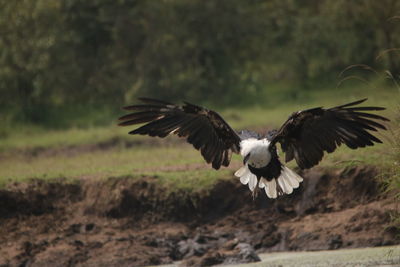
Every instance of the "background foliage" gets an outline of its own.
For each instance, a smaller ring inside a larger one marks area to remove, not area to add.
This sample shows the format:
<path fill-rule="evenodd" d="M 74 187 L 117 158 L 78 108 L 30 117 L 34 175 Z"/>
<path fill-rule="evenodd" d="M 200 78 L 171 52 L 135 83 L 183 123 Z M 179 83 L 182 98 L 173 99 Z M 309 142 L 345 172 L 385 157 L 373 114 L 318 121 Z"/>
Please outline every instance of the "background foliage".
<path fill-rule="evenodd" d="M 271 93 L 281 94 L 282 99 L 297 99 L 302 91 L 324 88 L 323 84 L 337 83 L 337 75 L 345 68 L 353 64 L 365 64 L 378 69 L 386 69 L 393 73 L 399 73 L 398 52 L 384 53 L 400 43 L 399 20 L 400 0 L 335 0 L 308 1 L 292 0 L 254 0 L 250 1 L 232 0 L 207 1 L 197 0 L 158 0 L 154 1 L 138 0 L 22 0 L 6 1 L 2 0 L 0 4 L 0 113 L 3 124 L 27 123 L 56 128 L 76 125 L 104 123 L 119 111 L 120 106 L 129 103 L 138 95 L 153 96 L 168 100 L 186 100 L 215 106 L 242 105 L 252 103 L 271 103 L 268 97 Z"/>

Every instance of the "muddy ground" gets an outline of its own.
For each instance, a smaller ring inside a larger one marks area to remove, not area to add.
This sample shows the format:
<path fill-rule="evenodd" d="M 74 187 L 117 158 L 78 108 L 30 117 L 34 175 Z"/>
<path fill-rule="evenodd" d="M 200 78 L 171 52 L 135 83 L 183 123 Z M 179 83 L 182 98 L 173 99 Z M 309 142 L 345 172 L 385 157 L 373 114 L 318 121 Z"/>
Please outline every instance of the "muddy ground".
<path fill-rule="evenodd" d="M 377 182 L 375 169 L 368 167 L 353 167 L 340 170 L 328 171 L 316 168 L 302 173 L 305 180 L 293 194 L 274 200 L 267 199 L 263 193 L 253 200 L 248 189 L 235 178 L 218 182 L 211 190 L 195 192 L 181 191 L 170 193 L 158 183 L 157 177 L 125 178 L 110 178 L 106 180 L 84 180 L 71 184 L 59 179 L 48 183 L 37 180 L 26 183 L 13 183 L 0 191 L 0 266 L 134 266 L 155 265 L 181 261 L 181 265 L 200 266 L 258 261 L 258 253 L 272 251 L 298 251 L 379 246 L 399 244 L 398 233 L 390 224 L 391 213 L 400 209 L 392 196 L 382 194 Z"/>

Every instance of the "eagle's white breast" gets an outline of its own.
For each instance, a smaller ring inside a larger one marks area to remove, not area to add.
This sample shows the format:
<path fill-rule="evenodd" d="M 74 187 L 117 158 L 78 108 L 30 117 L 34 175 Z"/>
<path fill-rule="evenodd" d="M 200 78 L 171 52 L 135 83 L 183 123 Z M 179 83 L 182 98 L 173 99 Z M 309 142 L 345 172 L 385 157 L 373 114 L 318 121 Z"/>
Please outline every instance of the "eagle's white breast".
<path fill-rule="evenodd" d="M 242 140 L 240 143 L 241 152 L 240 152 L 243 157 L 246 157 L 250 152 L 250 156 L 248 158 L 247 163 L 253 167 L 258 168 L 265 167 L 270 162 L 271 158 L 271 154 L 268 148 L 270 143 L 267 139 L 260 139 L 250 138 L 248 139 Z"/>

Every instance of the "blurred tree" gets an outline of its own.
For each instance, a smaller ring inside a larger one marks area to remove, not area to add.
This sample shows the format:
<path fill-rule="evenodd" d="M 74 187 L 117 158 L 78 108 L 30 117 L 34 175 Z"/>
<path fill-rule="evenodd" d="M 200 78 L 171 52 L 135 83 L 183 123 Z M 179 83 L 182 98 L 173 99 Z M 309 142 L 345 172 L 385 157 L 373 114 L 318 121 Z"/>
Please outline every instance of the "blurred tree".
<path fill-rule="evenodd" d="M 58 4 L 50 0 L 40 0 L 38 1 L 2 1 L 0 9 L 0 33 L 1 37 L 0 42 L 1 59 L 0 76 L 0 88 L 2 97 L 1 100 L 1 110 L 13 110 L 24 119 L 34 122 L 39 122 L 48 105 L 57 98 L 57 92 L 52 91 L 50 86 L 51 82 L 48 78 L 48 71 L 51 71 L 51 58 L 53 54 L 57 36 L 57 28 L 60 24 L 58 13 Z"/>
<path fill-rule="evenodd" d="M 386 49 L 397 47 L 400 41 L 399 26 L 396 20 L 400 6 L 400 1 L 394 0 L 315 1 L 307 0 L 254 0 L 245 2 L 238 0 L 205 1 L 197 0 L 161 0 L 157 1 L 135 0 L 17 0 L 0 2 L 0 92 L 4 97 L 0 99 L 0 112 L 8 116 L 8 120 L 25 121 L 52 126 L 69 125 L 67 120 L 90 115 L 90 111 L 105 110 L 116 111 L 121 104 L 130 102 L 138 95 L 154 96 L 171 101 L 181 99 L 217 105 L 239 105 L 248 102 L 261 102 L 260 95 L 264 95 L 270 84 L 282 81 L 293 87 L 294 97 L 297 91 L 309 87 L 309 81 L 334 79 L 341 70 L 352 64 L 361 63 L 376 67 L 384 67 L 395 73 L 400 72 L 396 53 L 383 53 L 374 61 L 375 56 Z"/>

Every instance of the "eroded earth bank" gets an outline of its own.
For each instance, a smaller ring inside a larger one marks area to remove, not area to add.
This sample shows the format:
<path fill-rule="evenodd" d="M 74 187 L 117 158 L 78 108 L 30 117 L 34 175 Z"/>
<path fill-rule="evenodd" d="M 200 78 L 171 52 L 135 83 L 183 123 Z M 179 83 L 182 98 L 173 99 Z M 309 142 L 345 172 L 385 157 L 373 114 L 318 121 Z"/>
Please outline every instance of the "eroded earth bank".
<path fill-rule="evenodd" d="M 111 178 L 99 181 L 87 180 L 74 183 L 67 183 L 61 180 L 49 182 L 34 181 L 10 184 L 0 191 L 0 266 L 137 266 L 162 264 L 180 261 L 180 265 L 197 266 L 257 261 L 259 252 L 277 251 L 314 250 L 394 245 L 400 243 L 396 237 L 399 233 L 391 225 L 391 214 L 399 208 L 392 196 L 382 194 L 377 182 L 375 169 L 368 167 L 352 167 L 344 169 L 327 171 L 318 168 L 302 173 L 305 180 L 293 194 L 271 201 L 261 193 L 254 201 L 247 187 L 241 185 L 237 179 L 223 180 L 214 185 L 211 189 L 195 192 L 180 191 L 172 193 L 158 183 L 157 177 L 125 178 Z"/>

